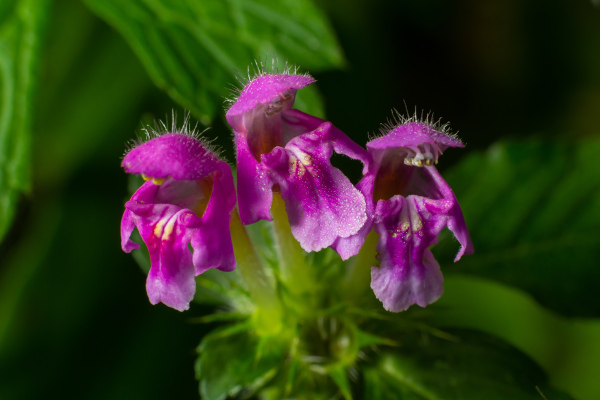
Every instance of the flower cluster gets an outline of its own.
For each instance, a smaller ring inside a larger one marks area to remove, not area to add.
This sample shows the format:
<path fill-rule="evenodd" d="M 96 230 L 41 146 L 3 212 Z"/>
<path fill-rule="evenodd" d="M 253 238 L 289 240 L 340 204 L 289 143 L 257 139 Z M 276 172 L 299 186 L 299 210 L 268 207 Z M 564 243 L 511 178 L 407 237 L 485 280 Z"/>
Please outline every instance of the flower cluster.
<path fill-rule="evenodd" d="M 281 73 L 262 71 L 248 81 L 227 111 L 226 118 L 233 129 L 237 161 L 237 206 L 242 224 L 247 225 L 262 220 L 272 220 L 272 203 L 275 194 L 283 199 L 292 235 L 304 250 L 310 252 L 332 247 L 345 260 L 357 254 L 373 229 L 378 236 L 377 250 L 380 264 L 371 268 L 371 287 L 386 309 L 397 313 L 416 303 L 423 307 L 438 299 L 442 292 L 442 273 L 429 248 L 436 243 L 441 230 L 448 226 L 461 244 L 456 260 L 473 249 L 460 207 L 452 191 L 434 166 L 447 147 L 464 147 L 460 139 L 448 133 L 447 128 L 431 121 L 396 116 L 394 121 L 384 126 L 380 136 L 368 142 L 366 151 L 331 123 L 293 108 L 297 91 L 314 82 L 312 77 L 287 69 Z M 132 148 L 125 156 L 122 164 L 126 172 L 143 175 L 147 181 L 126 204 L 121 227 L 122 247 L 127 252 L 140 246 L 129 239 L 136 226 L 150 253 L 151 267 L 147 282 L 147 291 L 152 304 L 160 302 L 179 310 L 187 309 L 195 291 L 194 277 L 210 268 L 231 271 L 236 267 L 229 225 L 236 201 L 231 168 L 196 136 L 185 129 L 161 132 L 146 142 Z M 362 162 L 364 178 L 355 186 L 330 160 L 334 152 Z"/>

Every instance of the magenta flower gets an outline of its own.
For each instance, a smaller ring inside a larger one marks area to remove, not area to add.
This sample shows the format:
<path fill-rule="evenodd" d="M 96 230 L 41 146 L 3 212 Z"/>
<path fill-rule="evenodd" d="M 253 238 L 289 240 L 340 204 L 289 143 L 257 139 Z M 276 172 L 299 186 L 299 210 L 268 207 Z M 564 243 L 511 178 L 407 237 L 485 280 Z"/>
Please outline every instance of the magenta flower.
<path fill-rule="evenodd" d="M 356 233 L 366 221 L 366 204 L 363 196 L 340 170 L 332 166 L 330 161 L 333 151 L 361 161 L 367 169 L 370 164 L 370 155 L 330 123 L 293 108 L 296 91 L 314 82 L 313 78 L 307 75 L 297 75 L 287 71 L 281 74 L 259 74 L 246 85 L 225 116 L 234 130 L 237 155 L 237 173 L 238 205 L 241 219 L 244 224 L 250 224 L 262 219 L 271 221 L 270 209 L 274 190 L 279 191 L 285 203 L 292 233 L 305 251 L 316 251 L 330 246 L 340 238 L 346 238 Z M 359 246 L 345 246 L 342 256 L 346 258 L 358 252 Z"/>
<path fill-rule="evenodd" d="M 150 302 L 155 305 L 159 302 L 181 311 L 188 309 L 195 292 L 195 277 L 210 268 L 228 271 L 235 269 L 235 261 L 229 227 L 230 214 L 235 206 L 236 198 L 230 166 L 206 148 L 194 135 L 186 133 L 166 133 L 136 147 L 129 151 L 124 158 L 122 165 L 128 173 L 141 174 L 148 179 L 127 202 L 121 225 L 122 248 L 127 253 L 140 246 L 129 239 L 135 226 L 148 248 L 151 264 L 146 286 Z"/>
<path fill-rule="evenodd" d="M 418 121 L 416 117 L 404 119 L 398 115 L 400 122 L 386 127 L 386 132 L 366 145 L 374 160 L 373 166 L 357 186 L 364 194 L 372 217 L 358 234 L 346 240 L 363 241 L 373 225 L 379 237 L 377 247 L 381 264 L 371 268 L 371 288 L 387 310 L 395 312 L 403 311 L 414 304 L 424 307 L 438 299 L 443 291 L 443 278 L 439 266 L 428 247 L 437 243 L 438 236 L 444 227 L 448 227 L 459 241 L 461 247 L 454 261 L 459 260 L 463 254 L 473 253 L 472 243 L 457 199 L 434 165 L 444 150 L 449 147 L 465 147 L 458 138 L 447 133 L 444 126 Z"/>

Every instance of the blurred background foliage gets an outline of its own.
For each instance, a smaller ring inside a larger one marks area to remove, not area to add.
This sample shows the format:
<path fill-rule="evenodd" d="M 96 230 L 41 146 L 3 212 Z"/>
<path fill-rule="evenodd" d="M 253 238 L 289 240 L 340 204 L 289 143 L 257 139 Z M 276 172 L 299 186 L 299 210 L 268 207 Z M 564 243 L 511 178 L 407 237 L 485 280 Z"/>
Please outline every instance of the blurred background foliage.
<path fill-rule="evenodd" d="M 104 0 L 5 0 L 0 3 L 0 238 L 0 399 L 75 398 L 198 398 L 194 373 L 195 349 L 208 327 L 190 322 L 210 309 L 195 304 L 186 314 L 147 303 L 143 274 L 131 257 L 120 250 L 118 228 L 127 194 L 127 178 L 118 165 L 126 143 L 146 124 L 185 107 L 203 125 L 213 127 L 205 134 L 223 148 L 227 160 L 234 162 L 230 131 L 224 122 L 223 101 L 254 59 L 277 57 L 312 73 L 319 83 L 298 93 L 297 109 L 325 116 L 361 145 L 390 115 L 390 108 L 431 111 L 451 124 L 467 144 L 466 150 L 447 151 L 439 166 L 461 201 L 477 252 L 453 266 L 450 261 L 457 244 L 447 235 L 435 250 L 444 270 L 446 294 L 431 310 L 441 327 L 476 329 L 509 342 L 537 362 L 547 373 L 552 384 L 579 399 L 600 398 L 600 298 L 594 293 L 600 279 L 600 172 L 594 163 L 600 141 L 600 8 L 591 1 L 387 0 L 349 2 L 338 0 L 230 1 Z M 360 170 L 353 164 L 345 166 L 356 179 Z"/>

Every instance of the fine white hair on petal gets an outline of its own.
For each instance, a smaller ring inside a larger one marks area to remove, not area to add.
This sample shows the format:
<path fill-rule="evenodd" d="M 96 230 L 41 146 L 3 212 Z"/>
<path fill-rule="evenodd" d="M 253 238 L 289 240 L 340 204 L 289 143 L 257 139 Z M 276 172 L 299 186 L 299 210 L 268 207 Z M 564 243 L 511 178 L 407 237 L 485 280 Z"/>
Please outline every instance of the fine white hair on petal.
<path fill-rule="evenodd" d="M 238 82 L 238 85 L 230 84 L 228 88 L 229 96 L 224 99 L 225 109 L 227 110 L 233 106 L 237 101 L 244 88 L 250 83 L 257 78 L 269 75 L 287 75 L 311 77 L 309 73 L 299 73 L 299 66 L 289 64 L 287 60 L 285 62 L 282 67 L 277 57 L 272 57 L 270 63 L 266 60 L 258 58 L 248 66 L 246 74 L 238 73 L 234 76 Z"/>
<path fill-rule="evenodd" d="M 371 141 L 384 136 L 393 130 L 402 125 L 409 123 L 422 123 L 428 125 L 437 132 L 451 138 L 459 141 L 462 143 L 456 132 L 451 132 L 449 122 L 443 123 L 441 118 L 435 119 L 433 112 L 429 111 L 426 115 L 422 109 L 419 115 L 416 105 L 412 116 L 409 112 L 405 101 L 406 117 L 394 108 L 391 111 L 392 117 L 385 122 L 380 124 L 379 133 L 369 133 L 369 141 Z"/>
<path fill-rule="evenodd" d="M 201 131 L 198 128 L 198 122 L 192 126 L 190 119 L 190 112 L 186 110 L 184 116 L 181 126 L 177 125 L 177 112 L 173 109 L 170 118 L 167 114 L 164 120 L 155 120 L 153 125 L 147 124 L 142 126 L 141 130 L 146 138 L 142 138 L 138 133 L 136 138 L 129 141 L 127 144 L 124 156 L 134 148 L 146 142 L 166 134 L 174 133 L 181 134 L 191 137 L 199 141 L 204 148 L 221 159 L 222 149 L 212 143 L 217 138 L 211 139 L 207 139 L 203 134 L 211 128 L 208 127 Z"/>

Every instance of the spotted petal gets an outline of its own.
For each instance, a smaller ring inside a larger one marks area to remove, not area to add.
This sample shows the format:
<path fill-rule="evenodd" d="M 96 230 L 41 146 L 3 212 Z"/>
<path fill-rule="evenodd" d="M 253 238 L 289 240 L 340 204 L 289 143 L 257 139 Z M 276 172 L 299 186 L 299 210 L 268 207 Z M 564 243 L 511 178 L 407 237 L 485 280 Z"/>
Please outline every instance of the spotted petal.
<path fill-rule="evenodd" d="M 190 218 L 198 218 L 188 210 L 182 210 L 173 205 L 157 204 L 145 204 L 134 202 L 128 202 L 127 207 L 136 217 L 136 224 L 141 236 L 148 248 L 151 264 L 151 268 L 147 278 L 146 286 L 150 303 L 155 304 L 161 302 L 180 311 L 187 310 L 195 292 L 195 273 L 191 254 L 188 248 L 191 237 L 191 232 L 187 230 L 185 225 Z"/>
<path fill-rule="evenodd" d="M 429 250 L 429 246 L 437 243 L 438 235 L 444 227 L 451 228 L 461 245 L 456 261 L 465 253 L 472 252 L 472 246 L 460 208 L 451 190 L 434 167 L 423 167 L 424 175 L 417 175 L 425 182 L 431 182 L 426 191 L 431 197 L 412 195 L 405 197 L 397 195 L 388 200 L 378 200 L 375 211 L 375 229 L 379 236 L 377 248 L 381 258 L 381 266 L 372 268 L 372 288 L 387 310 L 396 312 L 405 310 L 414 303 L 423 307 L 437 300 L 443 292 L 442 282 L 443 278 L 438 264 Z"/>
<path fill-rule="evenodd" d="M 332 127 L 331 123 L 325 122 L 312 132 L 301 135 L 293 139 L 284 148 L 276 148 L 271 153 L 262 156 L 262 160 L 274 182 L 278 183 L 285 202 L 292 233 L 306 251 L 316 251 L 329 246 L 339 237 L 347 237 L 357 232 L 366 221 L 365 204 L 364 198 L 343 173 L 329 163 L 334 147 L 330 134 Z"/>

